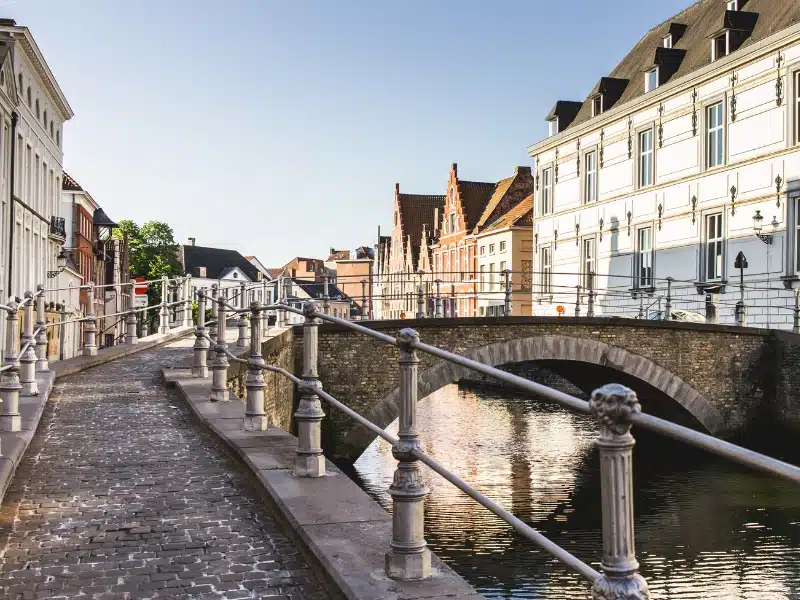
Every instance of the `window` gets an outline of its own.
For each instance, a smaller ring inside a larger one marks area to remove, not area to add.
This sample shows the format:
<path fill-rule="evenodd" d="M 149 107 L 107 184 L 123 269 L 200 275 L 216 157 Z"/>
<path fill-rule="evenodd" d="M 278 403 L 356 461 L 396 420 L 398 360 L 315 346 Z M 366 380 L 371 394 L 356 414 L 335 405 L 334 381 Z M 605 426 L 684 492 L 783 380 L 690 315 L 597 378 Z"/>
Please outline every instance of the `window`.
<path fill-rule="evenodd" d="M 542 170 L 542 214 L 545 215 L 553 212 L 552 192 L 552 167 Z"/>
<path fill-rule="evenodd" d="M 584 175 L 584 203 L 589 203 L 596 200 L 596 184 L 597 176 L 596 153 L 594 150 L 585 154 L 584 159 L 585 166 Z"/>
<path fill-rule="evenodd" d="M 706 127 L 707 129 L 707 151 L 706 164 L 707 168 L 712 168 L 723 164 L 723 105 L 721 101 L 708 107 L 706 115 L 707 119 Z"/>
<path fill-rule="evenodd" d="M 451 234 L 455 232 L 456 230 L 456 219 L 457 215 L 455 213 L 451 213 L 449 217 L 450 219 L 450 232 Z"/>
<path fill-rule="evenodd" d="M 207 267 L 203 266 L 199 266 L 201 267 L 198 267 L 198 273 L 200 277 L 206 277 L 207 275 Z"/>
<path fill-rule="evenodd" d="M 738 9 L 738 0 L 729 0 L 727 3 L 727 10 L 732 11 L 737 11 Z"/>
<path fill-rule="evenodd" d="M 592 117 L 598 116 L 602 113 L 603 109 L 603 99 L 602 95 L 598 95 L 592 99 Z"/>
<path fill-rule="evenodd" d="M 559 132 L 558 119 L 557 117 L 552 120 L 548 121 L 548 128 L 549 126 L 548 132 L 550 137 L 554 136 L 555 135 Z"/>
<path fill-rule="evenodd" d="M 653 264 L 652 241 L 652 228 L 643 228 L 638 230 L 637 238 L 636 259 L 636 287 L 641 288 L 649 288 L 653 287 Z"/>
<path fill-rule="evenodd" d="M 41 116 L 40 109 L 40 103 L 38 97 L 35 102 L 35 113 L 38 120 Z"/>
<path fill-rule="evenodd" d="M 639 133 L 639 187 L 645 187 L 653 184 L 653 130 L 647 130 Z"/>
<path fill-rule="evenodd" d="M 729 51 L 729 32 L 726 32 L 712 40 L 712 61 L 722 58 L 728 55 Z"/>
<path fill-rule="evenodd" d="M 540 250 L 541 272 L 541 294 L 547 294 L 551 293 L 552 269 L 552 260 L 550 247 L 542 247 Z"/>
<path fill-rule="evenodd" d="M 501 261 L 499 264 L 499 272 L 501 275 L 500 284 L 500 288 L 501 290 L 505 290 L 505 276 L 502 272 L 506 270 L 506 261 Z"/>
<path fill-rule="evenodd" d="M 800 196 L 794 199 L 794 209 L 795 231 L 795 236 L 794 240 L 795 246 L 795 272 L 800 274 Z"/>
<path fill-rule="evenodd" d="M 659 84 L 659 72 L 658 68 L 656 68 L 646 72 L 645 77 L 645 93 L 649 92 L 657 88 Z"/>
<path fill-rule="evenodd" d="M 315 271 L 314 267 L 314 263 L 310 261 L 307 261 L 306 264 L 306 271 L 309 272 L 313 272 Z"/>
<path fill-rule="evenodd" d="M 595 253 L 595 242 L 594 238 L 587 238 L 583 240 L 581 262 L 582 260 L 582 284 L 584 288 L 589 288 L 591 277 L 595 271 L 594 267 Z"/>
<path fill-rule="evenodd" d="M 5 85 L 5 75 L 4 70 L 0 69 L 0 85 Z"/>
<path fill-rule="evenodd" d="M 31 108 L 32 106 L 32 95 L 31 88 L 32 87 L 28 86 L 26 94 L 28 107 Z"/>
<path fill-rule="evenodd" d="M 486 246 L 480 246 L 480 255 L 483 256 L 485 255 Z"/>
<path fill-rule="evenodd" d="M 60 147 L 60 131 L 58 130 L 56 130 L 56 142 L 59 147 Z"/>
<path fill-rule="evenodd" d="M 499 252 L 504 253 L 502 252 L 506 252 L 506 243 L 505 241 L 501 241 L 500 243 L 499 241 Z"/>
<path fill-rule="evenodd" d="M 479 308 L 479 315 L 481 316 L 485 316 L 485 308 L 486 307 L 482 306 L 480 307 Z"/>
<path fill-rule="evenodd" d="M 495 244 L 489 244 L 489 254 L 492 255 L 495 253 Z"/>
<path fill-rule="evenodd" d="M 723 218 L 722 213 L 706 216 L 706 280 L 709 281 L 722 279 L 723 274 Z"/>
<path fill-rule="evenodd" d="M 673 48 L 673 38 L 672 34 L 669 34 L 663 38 L 663 47 L 666 48 Z"/>
<path fill-rule="evenodd" d="M 18 82 L 19 92 L 21 95 L 23 88 L 24 90 L 23 81 L 23 77 L 22 73 L 18 73 Z"/>
<path fill-rule="evenodd" d="M 452 188 L 451 187 L 449 197 L 450 195 L 450 204 L 451 206 L 455 206 L 455 195 L 454 188 Z"/>
<path fill-rule="evenodd" d="M 494 274 L 495 264 L 490 262 L 489 267 L 489 280 L 488 278 L 489 286 L 489 291 L 494 291 Z"/>
<path fill-rule="evenodd" d="M 480 273 L 480 281 L 479 288 L 481 292 L 485 291 L 485 265 L 480 265 L 479 269 Z"/>
<path fill-rule="evenodd" d="M 795 110 L 794 114 L 795 124 L 795 144 L 800 144 L 800 70 L 794 74 L 795 102 Z"/>

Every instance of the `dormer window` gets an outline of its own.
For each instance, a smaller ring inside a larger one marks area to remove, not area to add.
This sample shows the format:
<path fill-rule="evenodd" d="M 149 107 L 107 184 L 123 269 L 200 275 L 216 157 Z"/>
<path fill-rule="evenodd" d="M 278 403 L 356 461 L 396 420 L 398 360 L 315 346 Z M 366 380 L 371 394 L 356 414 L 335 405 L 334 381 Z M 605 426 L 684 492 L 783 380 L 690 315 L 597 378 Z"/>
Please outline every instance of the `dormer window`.
<path fill-rule="evenodd" d="M 603 110 L 603 98 L 602 94 L 597 96 L 592 99 L 592 117 L 598 116 L 598 115 L 602 114 Z"/>
<path fill-rule="evenodd" d="M 666 48 L 673 48 L 673 38 L 672 34 L 667 34 L 663 39 L 663 47 Z"/>
<path fill-rule="evenodd" d="M 727 2 L 727 10 L 733 11 L 737 11 L 738 9 L 738 0 L 730 0 L 728 1 Z"/>
<path fill-rule="evenodd" d="M 645 93 L 649 92 L 657 88 L 659 84 L 659 71 L 658 67 L 657 67 L 645 73 Z"/>
<path fill-rule="evenodd" d="M 712 62 L 726 56 L 729 54 L 729 44 L 730 32 L 726 31 L 712 40 Z"/>
<path fill-rule="evenodd" d="M 548 133 L 550 137 L 551 137 L 557 134 L 558 132 L 558 119 L 557 117 L 549 121 L 548 120 L 549 131 Z"/>
<path fill-rule="evenodd" d="M 203 266 L 199 266 L 201 267 L 198 267 L 198 271 L 199 277 L 207 277 L 207 267 Z"/>

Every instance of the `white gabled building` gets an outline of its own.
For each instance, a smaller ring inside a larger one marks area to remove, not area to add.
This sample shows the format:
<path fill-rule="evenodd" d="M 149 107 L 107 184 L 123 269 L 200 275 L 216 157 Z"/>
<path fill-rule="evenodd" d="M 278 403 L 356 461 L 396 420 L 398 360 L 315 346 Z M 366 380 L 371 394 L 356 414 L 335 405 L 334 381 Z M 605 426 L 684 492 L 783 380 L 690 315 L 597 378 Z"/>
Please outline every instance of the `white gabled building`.
<path fill-rule="evenodd" d="M 664 305 L 667 277 L 673 278 L 673 308 L 704 312 L 706 293 L 719 302 L 719 322 L 732 323 L 740 289 L 736 258 L 741 251 L 749 263 L 744 272 L 747 324 L 791 328 L 794 291 L 800 284 L 800 3 L 795 0 L 702 0 L 648 32 L 609 76 L 601 78 L 584 102 L 558 102 L 547 118 L 551 136 L 528 149 L 536 164 L 533 314 L 555 314 L 559 305 L 574 315 L 577 285 L 583 286 L 580 311 L 585 316 L 589 273 L 595 272 L 596 315 L 636 314 L 640 305 L 651 315 Z"/>

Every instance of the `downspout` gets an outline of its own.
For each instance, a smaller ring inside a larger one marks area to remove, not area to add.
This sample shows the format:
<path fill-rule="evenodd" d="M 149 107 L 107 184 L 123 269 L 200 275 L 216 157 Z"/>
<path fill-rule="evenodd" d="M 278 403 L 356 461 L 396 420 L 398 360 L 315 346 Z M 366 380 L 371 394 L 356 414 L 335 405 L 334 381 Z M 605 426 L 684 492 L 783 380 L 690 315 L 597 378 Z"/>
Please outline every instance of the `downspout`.
<path fill-rule="evenodd" d="M 15 219 L 14 211 L 15 207 L 15 200 L 14 191 L 15 187 L 16 139 L 16 129 L 18 118 L 17 112 L 13 110 L 12 114 L 10 168 L 10 174 L 9 178 L 10 182 L 10 200 L 9 204 L 10 216 L 10 230 L 9 241 L 8 264 L 8 282 L 9 298 L 12 294 L 13 276 L 13 247 L 14 241 Z"/>

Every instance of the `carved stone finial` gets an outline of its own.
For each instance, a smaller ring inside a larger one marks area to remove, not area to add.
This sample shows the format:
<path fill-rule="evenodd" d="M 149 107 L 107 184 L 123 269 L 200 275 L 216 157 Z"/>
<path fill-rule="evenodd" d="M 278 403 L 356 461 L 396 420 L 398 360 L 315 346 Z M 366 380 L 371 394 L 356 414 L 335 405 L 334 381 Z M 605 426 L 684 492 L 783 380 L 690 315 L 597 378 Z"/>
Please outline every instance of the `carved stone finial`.
<path fill-rule="evenodd" d="M 38 284 L 36 287 L 37 292 L 45 291 L 44 290 L 44 285 L 42 284 Z"/>
<path fill-rule="evenodd" d="M 315 300 L 309 300 L 304 302 L 302 307 L 303 315 L 309 318 L 313 317 L 317 310 L 317 306 Z"/>
<path fill-rule="evenodd" d="M 27 291 L 24 293 L 24 297 L 27 298 L 32 298 L 33 296 L 33 292 L 29 291 Z"/>
<path fill-rule="evenodd" d="M 399 333 L 397 338 L 398 342 L 401 347 L 406 346 L 406 347 L 410 344 L 415 342 L 419 342 L 420 338 L 418 333 L 416 330 L 409 328 L 403 328 Z"/>
<path fill-rule="evenodd" d="M 624 577 L 600 577 L 594 581 L 592 588 L 592 600 L 650 600 L 650 595 L 648 585 L 643 577 L 637 573 Z"/>
<path fill-rule="evenodd" d="M 254 301 L 250 303 L 250 307 L 251 311 L 255 312 L 259 310 L 261 306 L 261 305 L 258 301 Z"/>
<path fill-rule="evenodd" d="M 641 407 L 634 391 L 619 384 L 608 384 L 592 392 L 590 400 L 590 412 L 604 429 L 617 435 L 627 435 L 631 426 L 630 418 L 636 413 L 641 412 Z"/>

